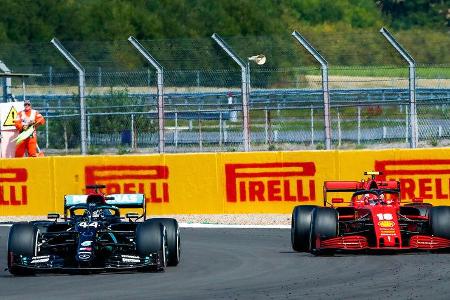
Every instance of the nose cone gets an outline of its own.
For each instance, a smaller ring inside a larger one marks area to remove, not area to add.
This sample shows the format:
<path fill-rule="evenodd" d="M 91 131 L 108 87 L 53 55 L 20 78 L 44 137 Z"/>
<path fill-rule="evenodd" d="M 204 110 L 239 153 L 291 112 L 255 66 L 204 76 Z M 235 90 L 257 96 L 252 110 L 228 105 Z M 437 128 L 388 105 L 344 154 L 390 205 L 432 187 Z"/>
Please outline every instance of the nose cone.
<path fill-rule="evenodd" d="M 89 238 L 93 236 L 91 235 L 80 235 L 80 237 L 77 250 L 76 259 L 79 262 L 83 263 L 92 261 L 94 258 L 94 245 L 92 239 Z"/>
<path fill-rule="evenodd" d="M 397 216 L 397 212 L 395 208 L 391 206 L 378 205 L 373 207 L 371 211 L 374 225 L 374 229 L 377 240 L 378 247 L 401 247 L 402 243 L 401 235 Z"/>

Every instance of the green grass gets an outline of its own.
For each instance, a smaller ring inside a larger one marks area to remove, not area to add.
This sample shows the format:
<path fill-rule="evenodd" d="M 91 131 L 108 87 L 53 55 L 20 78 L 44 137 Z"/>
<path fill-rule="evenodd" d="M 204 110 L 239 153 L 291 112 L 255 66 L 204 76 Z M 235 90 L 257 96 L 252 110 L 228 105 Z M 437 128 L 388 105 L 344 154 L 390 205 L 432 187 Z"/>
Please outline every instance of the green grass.
<path fill-rule="evenodd" d="M 354 67 L 329 67 L 329 76 L 346 76 L 379 77 L 408 77 L 408 68 L 406 65 L 403 67 L 396 67 L 388 66 L 356 68 Z M 416 75 L 418 78 L 435 79 L 439 79 L 443 78 L 450 79 L 450 66 L 448 67 L 416 67 Z"/>

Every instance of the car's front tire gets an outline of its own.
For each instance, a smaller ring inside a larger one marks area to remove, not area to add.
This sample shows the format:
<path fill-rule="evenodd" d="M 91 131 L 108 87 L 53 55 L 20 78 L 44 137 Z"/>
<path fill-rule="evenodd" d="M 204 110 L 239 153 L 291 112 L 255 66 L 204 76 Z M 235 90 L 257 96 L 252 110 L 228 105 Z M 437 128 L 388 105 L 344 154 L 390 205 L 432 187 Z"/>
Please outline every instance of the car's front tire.
<path fill-rule="evenodd" d="M 146 257 L 152 254 L 158 253 L 159 257 L 159 263 L 156 269 L 163 270 L 167 266 L 166 245 L 166 230 L 165 226 L 160 223 L 146 221 L 138 225 L 136 229 L 136 234 L 135 238 L 136 246 L 136 250 L 137 254 L 141 257 Z"/>
<path fill-rule="evenodd" d="M 168 253 L 167 262 L 168 266 L 177 266 L 180 261 L 180 251 L 181 253 L 180 246 L 181 241 L 180 234 L 179 225 L 176 219 L 170 218 L 153 218 L 147 221 L 151 222 L 155 222 L 160 223 L 165 226 L 167 235 L 167 241 Z"/>
<path fill-rule="evenodd" d="M 28 268 L 18 265 L 14 264 L 14 257 L 17 257 L 21 255 L 25 257 L 32 257 L 37 256 L 38 251 L 37 246 L 39 231 L 37 227 L 29 223 L 19 223 L 13 225 L 10 230 L 9 234 L 8 243 L 8 268 L 10 273 L 17 276 L 33 275 L 35 273 L 32 268 Z"/>
<path fill-rule="evenodd" d="M 314 254 L 320 254 L 321 252 L 318 242 L 322 240 L 330 238 L 337 237 L 338 233 L 338 214 L 336 209 L 328 207 L 318 207 L 313 210 L 311 224 L 311 228 L 310 247 L 310 251 Z"/>

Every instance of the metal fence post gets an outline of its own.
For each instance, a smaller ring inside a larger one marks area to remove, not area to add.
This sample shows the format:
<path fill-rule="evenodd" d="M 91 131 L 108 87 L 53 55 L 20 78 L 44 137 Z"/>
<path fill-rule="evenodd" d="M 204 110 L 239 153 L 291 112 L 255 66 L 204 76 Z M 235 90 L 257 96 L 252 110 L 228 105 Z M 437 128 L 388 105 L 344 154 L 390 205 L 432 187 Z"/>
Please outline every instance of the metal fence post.
<path fill-rule="evenodd" d="M 174 143 L 176 149 L 178 146 L 178 112 L 175 112 L 174 117 L 175 121 L 174 138 Z"/>
<path fill-rule="evenodd" d="M 361 106 L 358 105 L 357 110 L 357 144 L 359 145 L 361 142 Z"/>
<path fill-rule="evenodd" d="M 11 87 L 11 77 L 4 77 L 2 81 L 3 89 L 3 102 L 8 102 L 9 99 L 12 98 Z M 6 74 L 7 74 L 11 73 L 10 69 L 0 60 L 0 71 L 1 71 Z"/>
<path fill-rule="evenodd" d="M 98 70 L 98 87 L 102 87 L 102 69 L 99 65 Z"/>
<path fill-rule="evenodd" d="M 408 110 L 409 112 L 408 106 L 405 105 L 405 143 L 407 143 L 409 139 L 409 130 L 408 130 L 410 126 L 409 121 L 409 114 Z"/>
<path fill-rule="evenodd" d="M 162 66 L 133 36 L 129 36 L 128 40 L 139 52 L 157 71 L 157 82 L 158 104 L 158 112 L 159 134 L 159 153 L 164 153 L 165 142 L 164 135 L 165 130 L 164 127 L 164 71 Z"/>
<path fill-rule="evenodd" d="M 48 73 L 49 79 L 48 77 L 49 83 L 49 92 L 52 88 L 53 84 L 53 67 L 51 66 L 49 66 L 49 75 Z"/>
<path fill-rule="evenodd" d="M 131 114 L 131 149 L 134 150 L 135 150 L 136 146 L 135 125 L 135 119 L 134 121 L 135 115 L 133 114 Z"/>
<path fill-rule="evenodd" d="M 219 117 L 219 146 L 222 147 L 223 143 L 222 144 L 223 130 L 223 119 L 222 112 L 220 112 Z"/>
<path fill-rule="evenodd" d="M 269 121 L 268 112 L 267 108 L 263 111 L 265 111 L 265 144 L 269 144 Z"/>
<path fill-rule="evenodd" d="M 314 146 L 314 110 L 313 106 L 311 106 L 310 113 L 311 130 L 311 146 Z"/>
<path fill-rule="evenodd" d="M 407 62 L 409 66 L 409 86 L 410 108 L 410 125 L 411 133 L 410 148 L 417 148 L 418 142 L 418 125 L 417 121 L 416 100 L 416 65 L 415 61 L 411 55 L 398 43 L 388 30 L 383 27 L 380 30 L 380 32 L 388 41 L 399 53 Z"/>
<path fill-rule="evenodd" d="M 87 115 L 87 144 L 89 148 L 91 145 L 91 140 L 92 142 L 91 135 L 91 130 L 90 121 L 90 117 L 91 116 Z"/>
<path fill-rule="evenodd" d="M 225 119 L 223 122 L 223 142 L 225 145 L 228 141 L 228 135 L 227 126 L 227 122 Z"/>
<path fill-rule="evenodd" d="M 79 89 L 80 107 L 81 125 L 80 123 L 81 145 L 81 151 L 82 155 L 87 155 L 87 142 L 86 133 L 87 129 L 86 118 L 85 95 L 85 70 L 81 65 L 63 46 L 56 38 L 52 38 L 51 42 L 57 49 L 67 60 L 79 73 Z"/>
<path fill-rule="evenodd" d="M 337 112 L 337 119 L 338 135 L 338 147 L 341 147 L 342 134 L 341 127 L 341 123 L 340 114 L 338 110 Z"/>
<path fill-rule="evenodd" d="M 240 58 L 234 51 L 218 34 L 214 33 L 211 37 L 241 68 L 242 84 L 241 90 L 242 94 L 243 118 L 243 131 L 244 147 L 244 151 L 250 151 L 250 138 L 249 115 L 250 79 L 249 72 L 249 63 Z"/>
<path fill-rule="evenodd" d="M 323 98 L 324 108 L 324 119 L 325 141 L 325 149 L 330 150 L 331 148 L 331 132 L 330 109 L 330 99 L 328 83 L 328 63 L 322 56 L 301 34 L 296 31 L 295 30 L 292 34 L 295 39 L 318 61 L 321 65 Z"/>
<path fill-rule="evenodd" d="M 44 148 L 48 149 L 49 147 L 49 120 L 48 116 L 49 108 L 49 104 L 50 103 L 46 102 L 45 109 L 45 120 L 46 118 L 45 127 L 46 145 L 46 147 Z"/>

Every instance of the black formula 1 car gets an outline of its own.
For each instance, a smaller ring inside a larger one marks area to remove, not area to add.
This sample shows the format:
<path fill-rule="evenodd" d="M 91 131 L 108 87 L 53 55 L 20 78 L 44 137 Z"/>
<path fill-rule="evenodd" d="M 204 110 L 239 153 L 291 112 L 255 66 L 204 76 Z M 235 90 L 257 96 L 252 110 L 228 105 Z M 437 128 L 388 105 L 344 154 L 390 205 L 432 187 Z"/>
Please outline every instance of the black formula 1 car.
<path fill-rule="evenodd" d="M 9 272 L 14 275 L 30 275 L 40 272 L 73 272 L 90 273 L 106 271 L 116 271 L 137 269 L 145 271 L 162 271 L 167 266 L 176 266 L 180 260 L 180 235 L 178 223 L 175 219 L 167 218 L 153 218 L 146 220 L 146 211 L 145 196 L 141 194 L 125 194 L 105 195 L 99 192 L 103 185 L 95 185 L 86 187 L 96 191 L 87 195 L 66 195 L 64 203 L 64 218 L 59 222 L 60 214 L 49 214 L 48 218 L 53 221 L 36 221 L 14 224 L 11 228 L 9 234 L 7 259 Z M 125 218 L 120 215 L 120 208 L 140 208 L 144 212 L 140 215 L 135 213 L 127 213 Z"/>
<path fill-rule="evenodd" d="M 414 199 L 412 203 L 402 203 L 400 196 L 400 182 L 393 180 L 382 180 L 377 178 L 382 172 L 364 172 L 372 177 L 361 181 L 325 181 L 324 186 L 324 207 L 312 205 L 295 206 L 292 216 L 291 237 L 292 247 L 295 251 L 304 252 L 310 252 L 317 255 L 323 253 L 332 253 L 336 251 L 366 251 L 370 250 L 381 251 L 450 250 L 450 206 L 434 206 L 423 202 L 421 198 Z M 329 204 L 327 197 L 327 193 L 343 193 L 351 193 L 350 199 L 338 198 L 332 198 Z"/>

